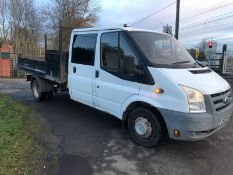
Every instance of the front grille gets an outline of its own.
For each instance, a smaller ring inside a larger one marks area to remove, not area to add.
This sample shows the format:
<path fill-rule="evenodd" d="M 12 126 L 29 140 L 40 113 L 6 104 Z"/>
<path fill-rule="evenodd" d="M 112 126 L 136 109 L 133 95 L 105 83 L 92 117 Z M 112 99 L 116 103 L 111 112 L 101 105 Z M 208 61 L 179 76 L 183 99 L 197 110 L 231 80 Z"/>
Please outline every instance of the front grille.
<path fill-rule="evenodd" d="M 211 95 L 215 109 L 216 111 L 220 111 L 222 110 L 231 104 L 232 100 L 231 93 L 231 89 L 229 89 L 225 91 L 220 93 L 213 94 Z"/>

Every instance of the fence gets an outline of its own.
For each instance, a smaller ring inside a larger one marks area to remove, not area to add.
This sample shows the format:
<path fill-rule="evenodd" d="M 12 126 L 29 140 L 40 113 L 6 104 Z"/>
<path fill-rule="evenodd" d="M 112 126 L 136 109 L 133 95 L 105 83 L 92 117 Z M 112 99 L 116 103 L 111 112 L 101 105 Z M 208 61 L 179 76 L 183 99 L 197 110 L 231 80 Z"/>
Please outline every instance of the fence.
<path fill-rule="evenodd" d="M 18 61 L 17 59 L 18 55 L 20 55 L 30 58 L 30 59 L 43 60 L 45 59 L 45 53 L 44 49 L 39 48 L 37 49 L 23 49 L 19 51 L 19 50 L 14 53 L 10 53 L 11 57 L 10 55 L 11 61 L 11 77 L 14 78 L 21 78 L 26 76 L 26 73 L 22 71 L 17 68 Z"/>
<path fill-rule="evenodd" d="M 18 63 L 17 56 L 16 54 L 13 54 L 13 58 L 11 60 L 11 78 L 21 78 L 26 77 L 26 73 L 18 69 L 17 66 Z"/>
<path fill-rule="evenodd" d="M 231 53 L 229 53 L 225 55 L 225 57 L 223 65 L 223 73 L 228 74 L 233 74 L 233 54 Z"/>
<path fill-rule="evenodd" d="M 224 52 L 224 55 L 221 54 L 223 53 L 219 53 L 211 56 L 207 58 L 208 67 L 215 71 L 216 72 L 224 76 L 224 75 L 228 75 L 232 77 L 233 77 L 233 53 L 231 52 Z M 223 58 L 225 59 L 222 59 Z"/>
<path fill-rule="evenodd" d="M 40 42 L 40 46 L 37 48 L 31 48 L 33 49 L 27 48 L 13 49 L 12 46 L 3 46 L 7 48 L 7 51 L 10 56 L 8 59 L 9 64 L 7 67 L 11 68 L 10 69 L 6 71 L 5 68 L 6 66 L 1 63 L 1 56 L 0 59 L 0 77 L 9 77 L 16 78 L 23 77 L 27 74 L 17 69 L 17 56 L 20 55 L 33 59 L 40 60 L 44 60 L 45 58 L 45 49 L 52 50 L 58 50 L 66 52 L 68 52 L 69 46 L 70 36 L 73 29 L 73 27 L 68 27 L 59 25 L 57 28 L 56 32 L 49 35 L 45 35 L 45 41 L 44 46 Z M 1 74 L 1 70 L 3 73 L 3 67 L 7 74 Z M 0 48 L 0 54 L 1 52 L 1 48 Z M 39 48 L 39 47 L 43 47 L 41 48 Z"/>
<path fill-rule="evenodd" d="M 8 53 L 10 52 L 3 52 L 8 54 L 7 58 L 1 58 L 0 56 L 0 77 L 13 78 L 21 78 L 26 76 L 26 73 L 18 69 L 17 66 L 18 61 L 17 59 L 18 55 L 22 55 L 31 58 L 31 59 L 44 60 L 45 55 L 43 49 L 36 51 L 28 51 L 30 50 L 19 52 L 14 52 Z"/>
<path fill-rule="evenodd" d="M 221 73 L 222 58 L 222 53 L 216 53 L 215 55 L 209 56 L 208 60 L 208 64 L 210 68 L 217 72 Z"/>

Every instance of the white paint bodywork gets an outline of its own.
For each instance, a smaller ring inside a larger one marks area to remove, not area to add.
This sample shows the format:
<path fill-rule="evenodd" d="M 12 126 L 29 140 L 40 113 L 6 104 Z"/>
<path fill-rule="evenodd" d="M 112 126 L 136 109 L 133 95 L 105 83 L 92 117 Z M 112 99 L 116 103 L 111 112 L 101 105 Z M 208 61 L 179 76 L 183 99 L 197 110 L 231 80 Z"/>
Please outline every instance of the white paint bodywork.
<path fill-rule="evenodd" d="M 83 29 L 81 30 L 76 30 L 72 31 L 70 48 L 68 76 L 68 85 L 70 96 L 73 100 L 83 103 L 116 116 L 117 118 L 122 119 L 124 111 L 126 110 L 128 106 L 134 102 L 145 102 L 157 108 L 161 108 L 175 111 L 188 113 L 189 111 L 188 103 L 186 95 L 179 85 L 184 85 L 198 90 L 206 95 L 221 92 L 230 88 L 229 84 L 222 78 L 214 72 L 203 74 L 193 74 L 188 71 L 193 69 L 175 69 L 157 68 L 147 67 L 155 82 L 155 85 L 147 85 L 129 81 L 121 79 L 105 71 L 100 68 L 100 37 L 102 33 L 124 30 L 126 29 L 111 29 L 107 30 L 103 29 Z M 96 48 L 95 65 L 93 66 L 80 65 L 71 63 L 72 45 L 74 34 L 85 34 L 87 33 L 94 33 L 98 34 Z M 162 88 L 165 92 L 162 94 L 157 94 L 153 91 L 157 88 Z M 99 78 L 95 78 L 95 71 L 99 71 Z M 77 71 L 75 74 L 72 72 L 75 65 L 77 67 Z M 205 68 L 197 68 L 200 69 L 207 69 Z M 128 30 L 135 30 L 133 29 L 127 29 Z"/>
<path fill-rule="evenodd" d="M 188 70 L 196 70 L 194 69 L 160 69 L 163 75 L 169 77 L 169 79 L 177 84 L 183 85 L 186 86 L 191 87 L 200 91 L 205 95 L 207 95 L 222 92 L 228 90 L 230 87 L 229 83 L 216 73 L 213 70 L 211 73 L 197 74 L 193 74 Z M 153 69 L 152 67 L 151 71 Z"/>

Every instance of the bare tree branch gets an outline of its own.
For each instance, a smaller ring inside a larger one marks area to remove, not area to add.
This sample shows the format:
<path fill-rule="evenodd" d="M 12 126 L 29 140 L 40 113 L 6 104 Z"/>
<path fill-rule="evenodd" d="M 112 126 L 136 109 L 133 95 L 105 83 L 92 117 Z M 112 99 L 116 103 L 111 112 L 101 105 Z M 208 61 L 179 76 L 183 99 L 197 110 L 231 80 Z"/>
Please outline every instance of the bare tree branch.
<path fill-rule="evenodd" d="M 45 16 L 49 19 L 47 23 L 48 27 L 52 30 L 51 34 L 53 37 L 53 41 L 52 43 L 53 47 L 58 48 L 58 28 L 60 20 L 61 20 L 62 24 L 62 26 L 69 27 L 67 28 L 62 30 L 63 36 L 62 40 L 63 42 L 64 50 L 68 50 L 69 40 L 71 29 L 67 29 L 70 28 L 77 28 L 88 27 L 93 26 L 97 19 L 97 13 L 99 12 L 100 8 L 100 0 L 52 0 L 53 4 L 50 8 L 44 10 L 43 12 Z"/>
<path fill-rule="evenodd" d="M 38 15 L 34 5 L 33 0 L 9 0 L 9 4 L 10 18 L 9 22 L 11 27 L 11 38 L 13 46 L 16 51 L 21 52 L 23 48 L 25 51 L 25 48 L 29 49 L 33 49 L 39 47 L 40 29 L 40 25 L 41 23 L 40 18 L 37 17 Z"/>
<path fill-rule="evenodd" d="M 2 37 L 2 43 L 4 44 L 8 44 L 9 42 L 9 34 L 10 26 L 8 24 L 9 17 L 9 13 L 8 8 L 9 4 L 7 0 L 0 0 L 0 40 Z"/>

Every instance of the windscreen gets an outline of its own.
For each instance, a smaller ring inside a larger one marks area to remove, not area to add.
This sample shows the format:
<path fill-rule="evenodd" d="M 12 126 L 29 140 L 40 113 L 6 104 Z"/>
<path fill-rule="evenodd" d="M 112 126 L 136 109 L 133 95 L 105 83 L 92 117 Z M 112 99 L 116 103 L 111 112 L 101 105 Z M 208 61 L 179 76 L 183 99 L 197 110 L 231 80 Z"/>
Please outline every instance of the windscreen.
<path fill-rule="evenodd" d="M 158 65 L 161 67 L 165 66 L 166 67 L 171 67 L 185 64 L 189 64 L 190 65 L 195 63 L 194 59 L 192 57 L 187 51 L 187 50 L 182 47 L 173 37 L 165 34 L 154 33 L 150 32 L 129 32 L 130 35 L 144 54 L 152 65 Z"/>

